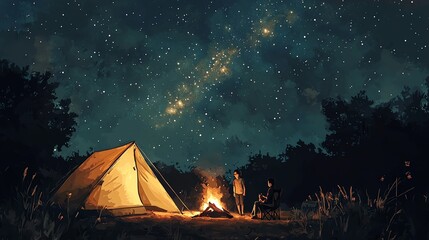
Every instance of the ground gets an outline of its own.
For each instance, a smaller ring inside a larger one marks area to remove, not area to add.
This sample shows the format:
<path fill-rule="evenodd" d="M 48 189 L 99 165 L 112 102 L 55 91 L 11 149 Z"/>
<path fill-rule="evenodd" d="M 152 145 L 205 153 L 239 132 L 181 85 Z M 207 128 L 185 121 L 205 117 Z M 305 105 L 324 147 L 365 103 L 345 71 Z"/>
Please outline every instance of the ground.
<path fill-rule="evenodd" d="M 104 239 L 292 239 L 305 239 L 300 237 L 301 233 L 297 232 L 298 228 L 296 224 L 287 219 L 277 220 L 267 220 L 251 219 L 249 214 L 243 217 L 233 213 L 234 218 L 230 219 L 222 218 L 224 219 L 202 218 L 191 218 L 197 214 L 188 212 L 182 215 L 176 214 L 154 214 L 137 216 L 114 218 L 101 218 L 101 222 L 96 224 L 93 234 Z M 287 218 L 287 213 L 283 213 L 282 218 Z"/>

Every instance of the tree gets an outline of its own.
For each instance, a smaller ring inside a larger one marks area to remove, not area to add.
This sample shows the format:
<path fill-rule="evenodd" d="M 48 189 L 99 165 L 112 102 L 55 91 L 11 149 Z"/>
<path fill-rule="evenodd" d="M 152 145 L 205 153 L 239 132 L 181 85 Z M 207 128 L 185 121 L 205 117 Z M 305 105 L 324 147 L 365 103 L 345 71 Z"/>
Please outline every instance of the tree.
<path fill-rule="evenodd" d="M 329 98 L 322 101 L 322 110 L 328 122 L 328 130 L 330 133 L 326 136 L 326 140 L 324 141 L 322 146 L 326 149 L 328 153 L 334 156 L 346 156 L 351 147 L 359 144 L 365 135 L 369 120 L 372 115 L 372 106 L 374 102 L 368 98 L 365 92 L 361 91 L 355 96 L 353 96 L 349 102 L 339 97 L 335 99 L 333 98 Z"/>
<path fill-rule="evenodd" d="M 295 146 L 288 144 L 284 153 L 279 156 L 284 159 L 284 170 L 283 179 L 284 198 L 288 204 L 294 205 L 295 204 L 300 203 L 307 198 L 308 194 L 317 191 L 319 186 L 325 186 L 331 183 L 327 180 L 337 181 L 334 174 L 331 161 L 328 160 L 322 150 L 311 143 L 306 144 L 303 140 L 299 140 Z M 324 176 L 331 176 L 328 178 Z"/>
<path fill-rule="evenodd" d="M 401 95 L 395 98 L 391 101 L 392 107 L 395 112 L 397 112 L 401 120 L 406 124 L 425 124 L 429 120 L 429 116 L 427 106 L 427 95 L 419 90 L 412 92 L 409 87 L 404 87 L 401 93 Z"/>
<path fill-rule="evenodd" d="M 428 169 L 425 158 L 427 154 L 426 147 L 429 142 L 427 138 L 429 118 L 426 103 L 428 99 L 427 95 L 418 90 L 411 92 L 409 88 L 405 87 L 400 96 L 386 103 L 376 105 L 362 92 L 347 101 L 339 97 L 335 99 L 327 99 L 322 102 L 323 112 L 327 118 L 329 132 L 322 144 L 327 153 L 333 168 L 338 170 L 337 175 L 338 183 L 375 191 L 380 187 L 378 180 L 383 179 L 388 182 L 393 182 L 396 177 L 403 178 L 410 169 L 404 166 L 406 161 L 417 167 L 413 173 L 419 183 L 423 183 L 427 177 L 422 173 Z M 406 181 L 412 179 L 407 176 Z"/>
<path fill-rule="evenodd" d="M 58 99 L 55 92 L 59 84 L 54 82 L 50 82 L 51 75 L 49 72 L 43 73 L 35 72 L 29 73 L 29 66 L 22 68 L 6 60 L 0 60 L 0 147 L 2 154 L 1 167 L 1 180 L 3 185 L 6 182 L 8 186 L 14 186 L 14 182 L 22 176 L 22 172 L 25 167 L 35 171 L 41 167 L 49 167 L 49 163 L 52 159 L 52 156 L 55 151 L 60 151 L 62 147 L 67 147 L 70 139 L 75 129 L 77 114 L 70 111 L 70 99 Z"/>

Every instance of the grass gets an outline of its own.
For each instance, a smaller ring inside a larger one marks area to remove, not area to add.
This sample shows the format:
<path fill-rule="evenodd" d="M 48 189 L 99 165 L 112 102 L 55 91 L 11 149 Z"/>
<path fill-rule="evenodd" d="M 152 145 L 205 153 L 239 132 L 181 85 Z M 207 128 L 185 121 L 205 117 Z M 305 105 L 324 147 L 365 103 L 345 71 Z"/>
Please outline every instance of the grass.
<path fill-rule="evenodd" d="M 261 240 L 267 233 L 274 240 L 278 230 L 279 238 L 287 235 L 287 239 L 337 239 L 341 240 L 368 239 L 393 240 L 414 239 L 428 239 L 428 219 L 429 207 L 427 195 L 423 195 L 419 197 L 415 194 L 410 195 L 415 188 L 403 189 L 401 182 L 398 178 L 382 192 L 381 188 L 372 198 L 366 191 L 362 194 L 351 187 L 338 186 L 335 192 L 324 191 L 320 186 L 318 192 L 312 195 L 305 204 L 311 203 L 312 209 L 291 209 L 287 215 L 290 221 L 264 221 L 256 222 L 252 220 L 210 221 L 206 222 L 194 220 L 183 217 L 179 220 L 155 220 L 151 218 L 138 220 L 130 222 L 122 222 L 118 219 L 102 217 L 102 208 L 97 215 L 90 218 L 85 218 L 77 213 L 71 213 L 68 209 L 56 210 L 47 204 L 47 197 L 36 183 L 37 174 L 28 175 L 28 168 L 23 172 L 21 185 L 16 188 L 16 195 L 0 208 L 0 239 L 99 239 L 129 239 L 135 237 L 147 237 L 154 239 L 161 236 L 166 239 L 194 239 L 203 234 L 228 238 L 237 234 L 237 229 L 248 234 L 244 237 L 251 240 L 257 235 Z M 230 222 L 234 221 L 234 227 Z"/>
<path fill-rule="evenodd" d="M 20 185 L 16 187 L 16 195 L 2 204 L 0 212 L 0 233 L 1 239 L 64 239 L 64 236 L 70 235 L 71 226 L 73 222 L 73 218 L 70 214 L 68 208 L 63 212 L 48 205 L 48 198 L 36 183 L 37 174 L 28 175 L 28 168 L 25 168 L 22 175 L 22 180 Z"/>
<path fill-rule="evenodd" d="M 408 207 L 413 204 L 407 196 L 414 188 L 407 189 L 403 192 L 399 192 L 400 184 L 400 180 L 396 179 L 393 184 L 389 185 L 382 195 L 379 189 L 377 196 L 372 199 L 366 191 L 366 199 L 363 199 L 360 194 L 351 187 L 347 188 L 338 185 L 338 190 L 334 193 L 325 191 L 320 187 L 319 192 L 314 194 L 315 202 L 317 202 L 317 207 L 309 215 L 307 210 L 292 209 L 292 220 L 298 224 L 302 231 L 307 234 L 308 239 L 381 239 L 385 240 L 406 239 L 416 239 L 417 234 L 416 230 L 415 222 L 420 220 L 412 221 L 409 220 L 415 218 Z M 426 199 L 423 207 L 429 207 Z M 313 200 L 310 196 L 309 201 Z"/>

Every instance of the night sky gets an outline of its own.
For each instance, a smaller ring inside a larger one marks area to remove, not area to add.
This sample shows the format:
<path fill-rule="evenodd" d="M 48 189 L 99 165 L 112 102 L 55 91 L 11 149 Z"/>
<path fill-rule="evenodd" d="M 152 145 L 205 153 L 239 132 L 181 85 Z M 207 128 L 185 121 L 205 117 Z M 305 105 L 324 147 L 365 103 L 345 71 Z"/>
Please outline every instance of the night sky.
<path fill-rule="evenodd" d="M 0 0 L 0 56 L 22 66 L 29 65 L 33 71 L 51 71 L 54 75 L 51 80 L 59 82 L 58 97 L 72 99 L 71 109 L 78 114 L 76 131 L 65 154 L 75 151 L 84 153 L 90 149 L 99 150 L 116 146 L 135 140 L 142 150 L 154 161 L 206 167 L 230 169 L 245 164 L 250 154 L 261 152 L 276 155 L 284 151 L 286 144 L 295 144 L 298 139 L 318 144 L 324 140 L 326 123 L 321 111 L 321 102 L 324 98 L 342 96 L 347 99 L 364 89 L 375 102 L 384 102 L 399 94 L 405 85 L 426 90 L 424 80 L 429 74 L 429 0 L 285 0 L 281 1 L 221 0 L 217 1 L 195 0 L 144 0 L 140 1 L 64 0 L 40 0 L 24 1 Z"/>

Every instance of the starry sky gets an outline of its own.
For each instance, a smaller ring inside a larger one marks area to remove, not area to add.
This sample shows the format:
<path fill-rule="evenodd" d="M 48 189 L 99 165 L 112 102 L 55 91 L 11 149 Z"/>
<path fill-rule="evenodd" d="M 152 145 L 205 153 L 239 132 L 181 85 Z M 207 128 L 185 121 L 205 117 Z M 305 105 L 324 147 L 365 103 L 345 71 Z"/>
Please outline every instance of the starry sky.
<path fill-rule="evenodd" d="M 348 98 L 364 89 L 375 102 L 387 101 L 399 94 L 405 85 L 415 89 L 425 89 L 424 80 L 429 74 L 429 1 L 423 0 L 178 0 L 107 1 L 97 0 L 32 0 L 28 1 L 0 0 L 0 56 L 22 66 L 29 65 L 33 71 L 52 71 L 52 80 L 60 83 L 57 93 L 59 97 L 72 99 L 71 109 L 78 114 L 76 131 L 68 148 L 61 152 L 66 155 L 73 151 L 85 152 L 91 148 L 98 150 L 113 147 L 134 140 L 153 162 L 178 163 L 183 167 L 194 166 L 231 169 L 246 163 L 250 154 L 271 152 L 272 156 L 281 153 L 287 144 L 295 144 L 298 139 L 318 144 L 322 142 L 326 133 L 326 122 L 321 112 L 321 100 L 339 95 Z"/>

